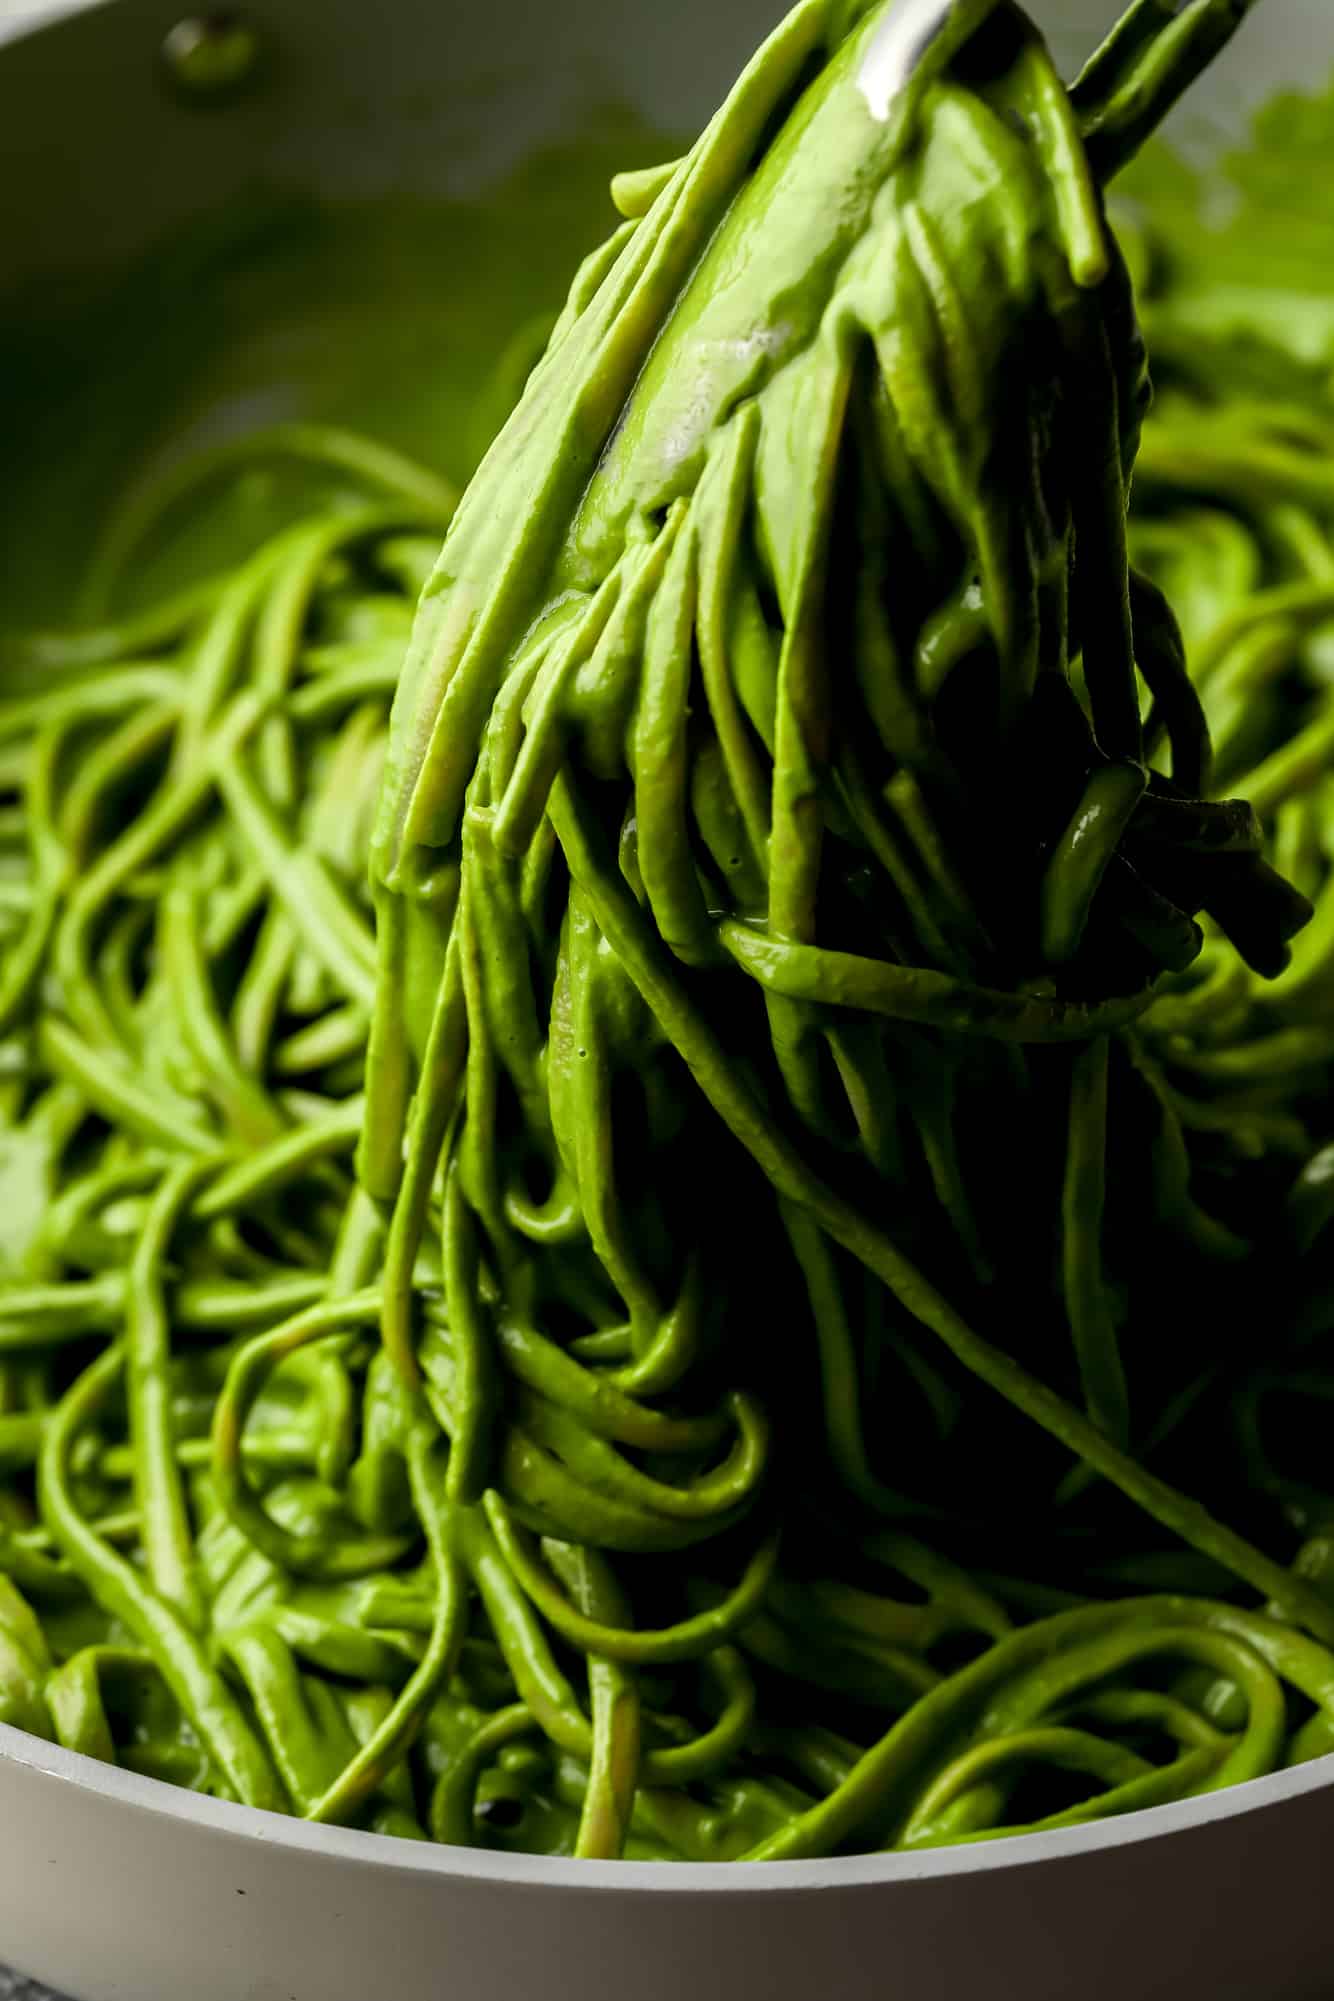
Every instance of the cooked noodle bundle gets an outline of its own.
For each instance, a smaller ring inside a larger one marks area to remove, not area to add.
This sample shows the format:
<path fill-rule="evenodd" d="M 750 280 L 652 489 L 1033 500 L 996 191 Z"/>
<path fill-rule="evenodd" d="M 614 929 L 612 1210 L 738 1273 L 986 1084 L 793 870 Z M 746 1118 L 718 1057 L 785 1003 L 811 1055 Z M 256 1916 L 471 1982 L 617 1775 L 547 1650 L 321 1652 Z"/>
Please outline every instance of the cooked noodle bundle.
<path fill-rule="evenodd" d="M 3 665 L 5 1158 L 40 1198 L 14 1208 L 0 1299 L 0 1694 L 5 1718 L 83 1750 L 250 1802 L 408 1835 L 602 1856 L 778 1857 L 969 1839 L 1117 1813 L 1251 1777 L 1334 1744 L 1329 1507 L 1299 1453 L 1325 1386 L 1331 857 L 1321 630 L 1332 611 L 1326 391 L 1282 357 L 1243 390 L 1234 347 L 1195 342 L 1153 234 L 1128 236 L 1173 387 L 1126 524 L 1149 382 L 1129 275 L 1101 194 L 1246 9 L 1141 0 L 1069 94 L 1030 24 L 1004 0 L 964 0 L 896 90 L 897 8 L 802 0 L 685 159 L 614 186 L 625 224 L 586 264 L 521 401 L 458 507 L 434 479 L 341 435 L 286 431 L 170 481 L 114 527 L 96 570 L 111 585 L 169 515 L 273 453 L 317 461 L 341 490 L 233 576 L 128 624 L 8 645 Z"/>

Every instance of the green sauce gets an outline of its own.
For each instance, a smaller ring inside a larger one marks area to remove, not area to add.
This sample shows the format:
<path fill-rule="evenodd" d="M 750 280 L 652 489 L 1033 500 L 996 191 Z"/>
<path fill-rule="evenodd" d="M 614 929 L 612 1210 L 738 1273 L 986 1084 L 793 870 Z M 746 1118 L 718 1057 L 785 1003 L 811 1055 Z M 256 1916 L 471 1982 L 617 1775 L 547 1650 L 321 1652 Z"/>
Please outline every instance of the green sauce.
<path fill-rule="evenodd" d="M 1269 258 L 1255 191 L 1334 149 L 1329 103 L 1233 167 L 1243 206 L 1206 264 L 1185 221 L 1185 170 L 1143 164 L 1119 182 L 1126 256 L 1106 227 L 1101 193 L 1234 24 L 1235 7 L 1137 8 L 1069 96 L 1015 12 L 968 0 L 890 106 L 861 81 L 885 9 L 803 0 L 681 161 L 615 183 L 626 226 L 583 265 L 542 358 L 534 332 L 584 231 L 597 148 L 546 161 L 473 212 L 263 205 L 151 263 L 196 285 L 198 314 L 147 340 L 134 286 L 90 315 L 87 344 L 125 360 L 124 403 L 80 477 L 102 530 L 84 559 L 84 621 L 0 638 L 0 1717 L 86 1753 L 254 1804 L 402 1836 L 576 1855 L 736 1860 L 927 1846 L 1097 1819 L 1251 1778 L 1334 1747 L 1334 1621 L 1322 1424 L 1329 1311 L 1334 515 L 1324 301 L 1298 284 L 1300 228 Z M 34 602 L 63 577 L 51 434 L 29 446 Z M 77 428 L 96 393 L 67 350 L 53 366 Z M 258 391 L 263 424 L 238 448 L 217 441 Z M 368 270 L 415 312 L 367 317 Z M 1136 292 L 1161 401 L 1150 416 Z"/>
<path fill-rule="evenodd" d="M 0 419 L 12 505 L 0 558 L 4 627 L 67 620 L 70 573 L 82 576 L 98 530 L 125 496 L 220 438 L 278 422 L 319 421 L 368 433 L 462 483 L 501 424 L 568 286 L 570 272 L 607 226 L 607 183 L 616 169 L 660 156 L 665 144 L 623 112 L 591 110 L 580 137 L 542 149 L 499 184 L 464 203 L 393 195 L 361 203 L 327 202 L 283 187 L 261 188 L 156 245 L 128 270 L 9 294 L 0 313 Z M 271 469 L 236 493 L 194 501 L 183 548 L 167 535 L 161 549 L 142 551 L 120 587 L 131 603 L 150 603 L 208 567 L 230 565 L 328 490 Z"/>

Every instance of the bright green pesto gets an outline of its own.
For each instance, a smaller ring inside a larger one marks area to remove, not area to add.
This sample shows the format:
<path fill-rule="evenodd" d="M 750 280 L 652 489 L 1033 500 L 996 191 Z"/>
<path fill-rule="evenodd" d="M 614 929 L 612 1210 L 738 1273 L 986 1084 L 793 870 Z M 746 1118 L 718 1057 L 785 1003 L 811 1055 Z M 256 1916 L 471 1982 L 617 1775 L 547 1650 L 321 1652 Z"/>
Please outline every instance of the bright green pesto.
<path fill-rule="evenodd" d="M 1334 611 L 1334 405 L 1309 353 L 1236 320 L 1265 252 L 1233 244 L 1229 319 L 1204 335 L 1209 287 L 1178 248 L 1180 181 L 1133 169 L 1119 249 L 1101 195 L 1246 8 L 1140 0 L 1070 94 L 1017 8 L 965 0 L 885 117 L 858 78 L 891 6 L 801 0 L 683 160 L 615 183 L 624 226 L 582 268 L 544 356 L 463 498 L 390 448 L 307 423 L 229 448 L 122 517 L 92 566 L 110 621 L 0 645 L 0 1717 L 94 1755 L 257 1805 L 417 1838 L 608 1857 L 778 1858 L 990 1838 L 1183 1798 L 1334 1749 L 1334 1509 L 1318 1473 L 1330 1292 L 1334 736 L 1326 664 Z M 228 571 L 144 611 L 134 584 L 158 526 L 274 462 L 311 467 L 335 495 Z M 1149 394 L 1131 268 L 1163 404 L 1140 439 Z"/>

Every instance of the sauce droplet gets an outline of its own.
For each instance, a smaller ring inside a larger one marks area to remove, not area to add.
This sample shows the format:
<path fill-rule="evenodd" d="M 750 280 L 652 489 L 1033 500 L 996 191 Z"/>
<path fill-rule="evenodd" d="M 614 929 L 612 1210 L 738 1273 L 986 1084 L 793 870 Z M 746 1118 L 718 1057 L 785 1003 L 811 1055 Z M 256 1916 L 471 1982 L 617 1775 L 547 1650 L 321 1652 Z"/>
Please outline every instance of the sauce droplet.
<path fill-rule="evenodd" d="M 182 96 L 199 105 L 230 101 L 254 79 L 263 50 L 262 36 L 248 18 L 239 10 L 224 8 L 182 18 L 166 35 L 162 49 L 163 62 L 171 83 Z"/>

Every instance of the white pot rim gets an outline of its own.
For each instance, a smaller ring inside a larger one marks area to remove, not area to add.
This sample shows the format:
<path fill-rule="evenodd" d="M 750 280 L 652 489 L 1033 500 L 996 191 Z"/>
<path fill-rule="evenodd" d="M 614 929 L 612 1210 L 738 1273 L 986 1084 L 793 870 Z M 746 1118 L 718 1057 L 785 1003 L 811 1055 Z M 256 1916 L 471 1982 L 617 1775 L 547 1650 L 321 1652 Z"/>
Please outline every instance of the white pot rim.
<path fill-rule="evenodd" d="M 105 1803 L 249 1846 L 294 1851 L 314 1859 L 405 1877 L 433 1876 L 454 1882 L 607 1895 L 727 1897 L 893 1888 L 925 1880 L 943 1881 L 1103 1854 L 1206 1829 L 1219 1822 L 1255 1815 L 1334 1786 L 1334 1754 L 1214 1793 L 1071 1828 L 927 1851 L 760 1864 L 715 1863 L 605 1862 L 487 1852 L 322 1825 L 213 1798 L 96 1761 L 6 1725 L 0 1725 L 0 1794 L 7 1763 Z"/>
<path fill-rule="evenodd" d="M 0 0 L 0 44 L 19 38 L 65 17 L 105 3 L 105 0 L 17 0 L 17 5 L 7 9 Z"/>

